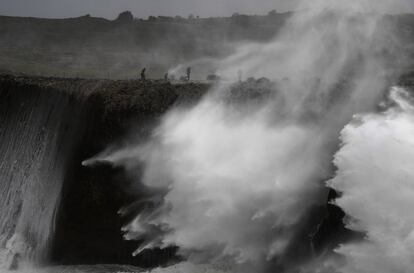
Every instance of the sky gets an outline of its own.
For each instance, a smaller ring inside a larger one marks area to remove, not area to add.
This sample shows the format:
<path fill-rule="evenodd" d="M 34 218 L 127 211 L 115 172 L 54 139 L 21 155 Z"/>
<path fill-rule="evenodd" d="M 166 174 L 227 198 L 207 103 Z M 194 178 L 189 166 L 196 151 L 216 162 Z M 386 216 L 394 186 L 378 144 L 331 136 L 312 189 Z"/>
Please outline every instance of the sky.
<path fill-rule="evenodd" d="M 275 9 L 279 11 L 284 11 L 293 9 L 295 0 L 0 0 L 0 15 L 41 17 L 48 18 L 58 18 L 75 17 L 87 14 L 96 17 L 104 17 L 110 19 L 116 18 L 119 13 L 126 10 L 130 10 L 135 17 L 146 18 L 150 15 L 165 15 L 172 16 L 179 15 L 187 17 L 190 14 L 201 17 L 218 16 L 228 16 L 235 12 L 247 14 L 265 14 L 269 11 Z"/>
<path fill-rule="evenodd" d="M 294 10 L 298 0 L 0 0 L 0 15 L 17 16 L 24 16 L 50 18 L 59 18 L 76 17 L 88 14 L 95 17 L 104 17 L 110 19 L 116 18 L 119 13 L 126 10 L 130 10 L 137 18 L 146 18 L 150 15 L 164 15 L 171 16 L 180 15 L 186 17 L 191 14 L 202 17 L 219 16 L 228 16 L 236 12 L 244 14 L 265 14 L 269 11 L 275 9 L 279 11 L 283 11 Z M 400 9 L 393 12 L 414 12 L 414 0 L 381 0 L 378 2 L 388 2 Z"/>

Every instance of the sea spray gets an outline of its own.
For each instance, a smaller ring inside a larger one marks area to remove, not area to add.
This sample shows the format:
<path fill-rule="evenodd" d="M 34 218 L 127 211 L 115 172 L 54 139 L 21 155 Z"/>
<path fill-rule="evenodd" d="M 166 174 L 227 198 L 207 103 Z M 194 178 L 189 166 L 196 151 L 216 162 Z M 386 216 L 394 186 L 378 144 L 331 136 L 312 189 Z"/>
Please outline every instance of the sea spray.
<path fill-rule="evenodd" d="M 381 114 L 366 114 L 357 116 L 342 132 L 341 137 L 343 144 L 342 148 L 336 153 L 334 162 L 338 169 L 336 176 L 327 184 L 341 193 L 341 197 L 334 202 L 347 213 L 347 223 L 348 228 L 365 233 L 365 240 L 346 244 L 335 250 L 346 257 L 346 264 L 341 268 L 341 272 L 348 273 L 366 273 L 411 272 L 414 267 L 414 218 L 411 213 L 414 203 L 414 108 L 413 99 L 410 93 L 402 88 L 394 87 L 390 94 L 390 100 L 395 106 Z"/>
<path fill-rule="evenodd" d="M 146 144 L 127 146 L 123 149 L 106 151 L 84 163 L 93 164 L 97 161 L 105 161 L 124 166 L 126 170 L 137 177 L 137 183 L 159 191 L 157 200 L 141 210 L 135 218 L 123 228 L 125 238 L 144 241 L 134 254 L 149 248 L 178 246 L 180 255 L 192 261 L 216 264 L 225 260 L 236 265 L 253 264 L 257 273 L 269 268 L 286 271 L 300 266 L 303 257 L 315 258 L 309 237 L 315 227 L 308 225 L 307 216 L 313 209 L 326 203 L 328 190 L 323 182 L 332 175 L 332 155 L 337 147 L 339 132 L 352 118 L 354 114 L 374 111 L 381 100 L 387 86 L 389 77 L 385 64 L 398 55 L 398 51 L 391 47 L 387 34 L 377 25 L 382 15 L 370 12 L 371 0 L 362 5 L 356 1 L 338 2 L 318 1 L 311 5 L 303 1 L 298 12 L 293 15 L 275 39 L 269 43 L 247 43 L 237 48 L 235 54 L 221 61 L 218 73 L 228 79 L 240 69 L 249 76 L 264 76 L 278 82 L 275 95 L 253 108 L 240 106 L 237 101 L 228 103 L 228 83 L 214 87 L 200 103 L 191 107 L 173 109 L 163 117 Z"/>

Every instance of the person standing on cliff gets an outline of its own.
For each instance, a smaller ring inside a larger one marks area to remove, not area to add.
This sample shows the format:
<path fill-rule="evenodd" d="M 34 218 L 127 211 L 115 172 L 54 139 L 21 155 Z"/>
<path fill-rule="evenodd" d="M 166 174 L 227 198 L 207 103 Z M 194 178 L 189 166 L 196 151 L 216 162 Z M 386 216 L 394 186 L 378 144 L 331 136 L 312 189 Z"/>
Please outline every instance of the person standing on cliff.
<path fill-rule="evenodd" d="M 186 75 L 187 73 L 187 81 L 190 81 L 191 71 L 191 67 L 188 67 L 187 70 Z"/>
<path fill-rule="evenodd" d="M 145 76 L 146 68 L 143 68 L 141 71 L 140 77 L 141 75 L 141 80 L 144 81 L 146 80 L 146 74 Z"/>

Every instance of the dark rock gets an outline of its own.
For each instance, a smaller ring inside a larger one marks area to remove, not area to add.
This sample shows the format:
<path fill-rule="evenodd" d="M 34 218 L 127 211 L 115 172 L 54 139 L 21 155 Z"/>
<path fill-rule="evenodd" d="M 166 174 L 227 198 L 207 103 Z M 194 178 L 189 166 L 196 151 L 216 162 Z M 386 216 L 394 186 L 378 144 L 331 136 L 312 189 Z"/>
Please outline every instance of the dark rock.
<path fill-rule="evenodd" d="M 121 23 L 128 23 L 133 22 L 133 18 L 134 20 L 133 14 L 129 11 L 125 11 L 121 13 L 120 13 L 115 21 Z"/>

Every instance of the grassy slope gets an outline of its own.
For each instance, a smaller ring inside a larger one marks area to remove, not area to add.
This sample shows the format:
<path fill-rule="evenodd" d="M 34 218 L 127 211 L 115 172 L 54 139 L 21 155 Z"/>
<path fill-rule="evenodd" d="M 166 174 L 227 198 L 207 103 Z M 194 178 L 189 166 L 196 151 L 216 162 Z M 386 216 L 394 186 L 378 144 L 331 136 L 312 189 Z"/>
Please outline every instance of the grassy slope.
<path fill-rule="evenodd" d="M 77 18 L 65 19 L 46 19 L 24 18 L 0 16 L 0 69 L 37 75 L 83 77 L 116 78 L 136 78 L 141 67 L 147 67 L 149 76 L 155 78 L 161 78 L 168 69 L 181 63 L 200 58 L 218 58 L 228 54 L 233 50 L 231 44 L 247 40 L 256 41 L 265 41 L 271 39 L 283 24 L 289 14 L 278 14 L 270 16 L 235 16 L 231 18 L 186 19 L 156 18 L 149 20 L 135 20 L 127 22 L 113 21 L 85 16 Z"/>

